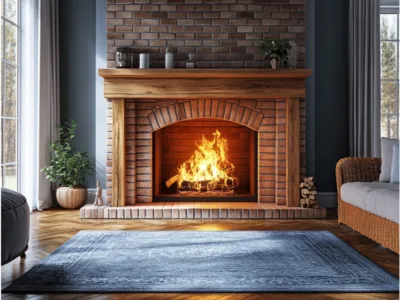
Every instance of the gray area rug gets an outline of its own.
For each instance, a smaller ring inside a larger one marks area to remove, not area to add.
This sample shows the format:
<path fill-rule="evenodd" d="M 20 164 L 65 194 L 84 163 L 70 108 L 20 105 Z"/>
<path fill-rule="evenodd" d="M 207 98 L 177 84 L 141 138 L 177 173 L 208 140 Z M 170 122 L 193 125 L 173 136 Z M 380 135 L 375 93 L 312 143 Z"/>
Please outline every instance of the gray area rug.
<path fill-rule="evenodd" d="M 41 262 L 11 284 L 2 292 L 30 292 L 34 293 L 49 292 L 248 292 L 398 292 L 399 279 L 385 271 L 354 250 L 334 235 L 325 231 L 81 231 Z"/>

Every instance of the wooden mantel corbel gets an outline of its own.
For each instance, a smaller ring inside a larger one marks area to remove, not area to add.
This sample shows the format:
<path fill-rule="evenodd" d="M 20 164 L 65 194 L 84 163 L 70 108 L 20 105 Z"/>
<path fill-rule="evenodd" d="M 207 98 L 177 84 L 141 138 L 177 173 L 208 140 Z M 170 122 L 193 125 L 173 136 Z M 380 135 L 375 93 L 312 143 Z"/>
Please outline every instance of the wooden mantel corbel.
<path fill-rule="evenodd" d="M 280 69 L 276 70 L 268 69 L 99 69 L 99 75 L 104 78 L 104 97 L 112 101 L 113 117 L 113 161 L 112 180 L 113 206 L 125 206 L 126 185 L 125 180 L 125 108 L 124 99 L 260 99 L 287 99 L 286 112 L 286 196 L 287 206 L 299 206 L 300 196 L 299 184 L 300 178 L 300 99 L 306 96 L 305 81 L 311 74 L 311 69 Z"/>

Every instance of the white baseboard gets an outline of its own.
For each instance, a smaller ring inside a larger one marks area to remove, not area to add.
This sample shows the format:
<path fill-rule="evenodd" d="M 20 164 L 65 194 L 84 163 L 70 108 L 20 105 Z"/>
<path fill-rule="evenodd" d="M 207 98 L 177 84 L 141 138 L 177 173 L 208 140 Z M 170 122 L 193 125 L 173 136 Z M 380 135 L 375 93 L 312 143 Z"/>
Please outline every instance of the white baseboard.
<path fill-rule="evenodd" d="M 338 206 L 337 203 L 337 193 L 318 193 L 317 195 L 317 199 L 321 207 L 330 208 L 335 208 Z"/>

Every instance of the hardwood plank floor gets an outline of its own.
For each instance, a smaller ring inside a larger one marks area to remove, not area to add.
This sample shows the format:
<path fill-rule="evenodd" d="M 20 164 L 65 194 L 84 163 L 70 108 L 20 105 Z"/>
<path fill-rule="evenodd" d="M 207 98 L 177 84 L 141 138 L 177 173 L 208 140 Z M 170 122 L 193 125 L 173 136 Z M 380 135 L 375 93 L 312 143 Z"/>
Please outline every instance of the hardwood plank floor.
<path fill-rule="evenodd" d="M 26 260 L 17 259 L 1 268 L 2 278 L 2 289 L 14 279 L 17 278 L 81 230 L 327 230 L 335 234 L 354 248 L 392 274 L 398 275 L 399 269 L 399 256 L 393 252 L 383 247 L 345 226 L 337 224 L 337 220 L 332 211 L 328 212 L 328 219 L 324 220 L 182 220 L 169 220 L 163 219 L 157 220 L 91 219 L 80 219 L 78 210 L 51 209 L 41 212 L 34 212 L 31 216 L 31 233 L 29 247 Z M 251 300 L 262 299 L 305 299 L 309 300 L 320 299 L 336 299 L 340 300 L 363 299 L 399 299 L 399 294 L 395 293 L 331 293 L 327 294 L 317 293 L 310 294 L 260 293 L 183 294 L 144 294 L 88 294 L 48 294 L 32 295 L 2 294 L 1 299 L 135 299 L 173 299 L 177 300 L 186 299 L 211 299 L 226 300 L 247 299 Z"/>

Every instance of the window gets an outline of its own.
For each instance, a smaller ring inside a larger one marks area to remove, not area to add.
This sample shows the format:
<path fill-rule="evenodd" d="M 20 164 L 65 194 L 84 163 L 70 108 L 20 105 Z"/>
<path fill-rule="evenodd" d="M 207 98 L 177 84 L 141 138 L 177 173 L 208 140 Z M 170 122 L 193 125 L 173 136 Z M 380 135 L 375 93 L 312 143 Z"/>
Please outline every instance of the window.
<path fill-rule="evenodd" d="M 381 137 L 399 138 L 399 71 L 399 6 L 398 1 L 388 0 L 381 0 L 380 28 L 381 66 Z"/>
<path fill-rule="evenodd" d="M 18 190 L 19 158 L 18 144 L 19 128 L 19 95 L 18 91 L 19 85 L 19 39 L 20 35 L 19 16 L 19 9 L 20 5 L 19 0 L 2 0 L 1 4 L 1 77 L 1 168 L 1 186 L 16 190 Z"/>

